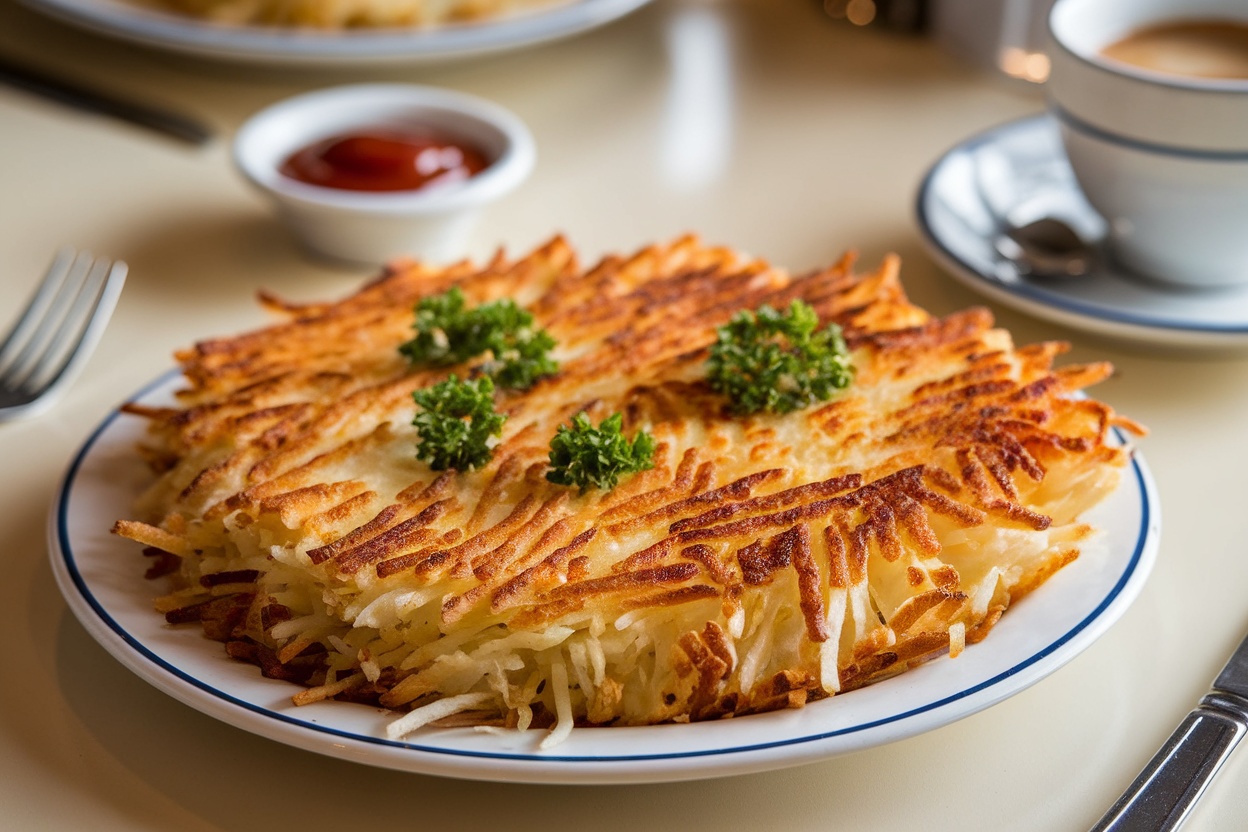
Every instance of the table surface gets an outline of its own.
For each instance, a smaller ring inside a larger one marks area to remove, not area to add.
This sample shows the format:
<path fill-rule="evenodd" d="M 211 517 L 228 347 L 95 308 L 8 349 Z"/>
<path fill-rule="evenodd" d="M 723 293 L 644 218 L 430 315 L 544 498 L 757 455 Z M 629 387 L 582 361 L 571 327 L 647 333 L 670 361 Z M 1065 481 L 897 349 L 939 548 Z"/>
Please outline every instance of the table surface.
<path fill-rule="evenodd" d="M 307 260 L 231 167 L 228 138 L 249 113 L 290 94 L 338 83 L 389 80 L 434 84 L 482 95 L 510 107 L 533 127 L 541 156 L 533 178 L 490 210 L 473 236 L 471 255 L 483 258 L 500 245 L 519 253 L 560 231 L 590 259 L 692 231 L 798 271 L 828 263 L 852 248 L 870 265 L 897 251 L 910 296 L 938 315 L 985 302 L 950 279 L 923 251 L 913 218 L 914 193 L 927 166 L 966 135 L 1044 108 L 1039 89 L 987 76 L 921 38 L 831 21 L 812 0 L 659 1 L 598 30 L 543 46 L 453 64 L 340 69 L 267 69 L 207 61 L 108 41 L 45 19 L 10 0 L 0 0 L 0 53 L 138 98 L 177 107 L 210 122 L 218 137 L 204 148 L 188 148 L 127 126 L 0 87 L 0 327 L 13 316 L 57 246 L 72 242 L 128 260 L 132 275 L 112 324 L 85 371 L 61 403 L 39 419 L 0 425 L 0 528 L 4 529 L 5 603 L 0 606 L 0 830 L 242 830 L 329 828 L 584 829 L 946 829 L 1075 830 L 1093 824 L 1198 699 L 1248 628 L 1248 515 L 1242 471 L 1248 468 L 1248 358 L 1152 354 L 996 309 L 1019 342 L 1070 339 L 1072 361 L 1110 359 L 1119 370 L 1096 394 L 1152 430 L 1141 446 L 1160 490 L 1165 527 L 1155 571 L 1136 603 L 1101 640 L 1051 676 L 999 705 L 911 739 L 781 771 L 678 784 L 576 787 L 479 784 L 375 769 L 287 747 L 223 725 L 161 694 L 114 661 L 75 620 L 58 594 L 47 560 L 43 517 L 68 460 L 92 427 L 130 393 L 171 366 L 170 352 L 199 338 L 246 329 L 265 320 L 253 297 L 261 287 L 294 299 L 340 297 L 370 275 L 370 270 L 335 267 Z M 1216 830 L 1248 826 L 1248 751 L 1238 752 L 1193 814 L 1189 828 Z"/>

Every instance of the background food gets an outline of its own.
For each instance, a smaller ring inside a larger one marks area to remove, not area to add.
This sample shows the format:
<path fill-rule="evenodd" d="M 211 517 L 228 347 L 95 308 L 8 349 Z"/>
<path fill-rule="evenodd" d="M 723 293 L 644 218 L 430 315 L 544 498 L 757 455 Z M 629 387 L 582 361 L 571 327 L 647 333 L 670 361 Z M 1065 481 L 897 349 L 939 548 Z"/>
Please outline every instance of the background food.
<path fill-rule="evenodd" d="M 164 0 L 175 10 L 218 23 L 296 26 L 331 29 L 354 27 L 414 27 L 486 20 L 576 0 Z"/>

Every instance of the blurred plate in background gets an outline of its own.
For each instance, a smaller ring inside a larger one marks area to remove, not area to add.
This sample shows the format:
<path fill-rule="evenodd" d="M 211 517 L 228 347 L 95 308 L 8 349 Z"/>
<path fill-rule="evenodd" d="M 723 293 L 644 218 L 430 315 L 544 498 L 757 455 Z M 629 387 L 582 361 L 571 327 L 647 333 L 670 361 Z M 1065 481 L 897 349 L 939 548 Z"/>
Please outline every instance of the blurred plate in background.
<path fill-rule="evenodd" d="M 330 66 L 433 62 L 472 57 L 534 45 L 579 33 L 610 22 L 650 2 L 646 0 L 575 0 L 545 9 L 481 22 L 412 29 L 391 28 L 315 31 L 305 29 L 214 24 L 124 0 L 22 0 L 29 7 L 61 21 L 95 33 L 153 47 L 208 58 L 258 64 L 309 66 Z"/>

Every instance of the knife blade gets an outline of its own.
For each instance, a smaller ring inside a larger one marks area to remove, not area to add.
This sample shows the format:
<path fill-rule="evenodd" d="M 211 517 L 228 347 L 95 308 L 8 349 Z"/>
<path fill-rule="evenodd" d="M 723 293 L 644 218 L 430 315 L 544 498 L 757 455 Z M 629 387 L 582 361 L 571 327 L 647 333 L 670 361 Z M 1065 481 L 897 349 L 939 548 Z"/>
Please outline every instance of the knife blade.
<path fill-rule="evenodd" d="M 1248 640 L 1246 636 L 1215 680 L 1209 692 L 1189 714 L 1119 799 L 1093 828 L 1091 832 L 1159 832 L 1177 829 L 1183 822 L 1216 773 L 1248 730 Z"/>
<path fill-rule="evenodd" d="M 188 117 L 103 93 L 0 58 L 0 80 L 12 86 L 79 109 L 120 119 L 178 140 L 195 145 L 202 145 L 211 139 L 213 133 L 206 126 Z"/>

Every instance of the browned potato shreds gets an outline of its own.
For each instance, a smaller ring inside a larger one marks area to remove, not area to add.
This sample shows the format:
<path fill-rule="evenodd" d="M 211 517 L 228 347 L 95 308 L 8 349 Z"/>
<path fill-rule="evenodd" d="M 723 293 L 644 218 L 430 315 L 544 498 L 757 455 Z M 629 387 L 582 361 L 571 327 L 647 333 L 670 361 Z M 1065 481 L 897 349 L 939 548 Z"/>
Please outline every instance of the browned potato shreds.
<path fill-rule="evenodd" d="M 1111 374 L 1107 364 L 1053 368 L 1062 343 L 1017 347 L 982 308 L 936 319 L 905 300 L 895 258 L 862 275 L 849 259 L 801 277 L 688 237 L 584 268 L 559 237 L 524 258 L 440 269 L 404 262 L 342 302 L 293 306 L 264 298 L 286 321 L 259 331 L 201 343 L 179 354 L 188 385 L 175 408 L 132 408 L 151 423 L 144 452 L 158 476 L 133 518 L 117 522 L 117 533 L 176 557 L 175 586 L 157 605 L 172 622 L 192 622 L 267 675 L 303 684 L 298 703 L 333 697 L 409 711 L 391 726 L 392 737 L 432 722 L 554 727 L 552 743 L 577 724 L 622 725 L 706 719 L 796 706 L 862 685 L 984 638 L 1007 606 L 1075 558 L 1093 530 L 1078 518 L 1114 488 L 1130 451 L 1106 443 L 1111 426 L 1142 430 L 1103 403 L 1074 394 Z M 469 368 L 413 369 L 396 348 L 411 336 L 414 304 L 455 285 L 474 303 L 511 296 L 556 338 L 560 372 L 525 392 L 499 391 L 497 404 L 509 417 L 490 464 L 467 473 L 435 472 L 416 458 L 413 391 Z M 704 362 L 716 331 L 736 310 L 786 306 L 797 297 L 843 327 L 856 369 L 855 384 L 832 401 L 790 414 L 736 417 L 705 381 Z M 548 444 L 558 425 L 584 410 L 595 424 L 618 410 L 627 436 L 646 428 L 658 442 L 654 469 L 628 476 L 611 492 L 562 487 L 546 480 Z"/>
<path fill-rule="evenodd" d="M 571 3 L 577 0 L 159 0 L 160 4 L 181 13 L 223 24 L 258 25 L 330 30 L 387 27 L 432 27 L 490 21 Z"/>

